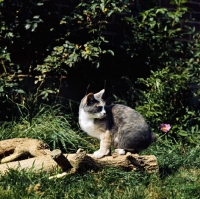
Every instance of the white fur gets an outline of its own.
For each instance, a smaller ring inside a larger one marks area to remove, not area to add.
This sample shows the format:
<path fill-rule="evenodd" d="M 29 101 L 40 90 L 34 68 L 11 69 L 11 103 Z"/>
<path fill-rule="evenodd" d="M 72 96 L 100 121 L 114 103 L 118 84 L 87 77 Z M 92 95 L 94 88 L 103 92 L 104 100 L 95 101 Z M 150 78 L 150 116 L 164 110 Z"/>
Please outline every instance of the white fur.
<path fill-rule="evenodd" d="M 93 137 L 97 137 L 96 138 L 100 139 L 100 134 L 95 130 L 94 123 L 94 118 L 92 118 L 90 114 L 85 113 L 83 109 L 81 109 L 79 113 L 79 122 L 82 130 L 86 132 L 89 135 Z"/>
<path fill-rule="evenodd" d="M 94 154 L 93 154 L 95 158 L 101 158 L 106 155 L 108 155 L 110 151 L 109 146 L 110 148 L 110 144 L 104 143 L 104 139 L 105 133 L 100 132 L 95 128 L 94 123 L 94 118 L 103 118 L 105 115 L 105 110 L 103 105 L 102 111 L 100 113 L 94 114 L 89 114 L 87 113 L 82 109 L 79 110 L 79 122 L 82 130 L 86 132 L 90 136 L 98 138 L 100 140 L 101 140 L 100 144 L 100 148 L 99 150 L 94 152 Z M 125 154 L 125 150 L 123 149 L 115 149 L 115 153 L 116 151 L 119 155 L 123 155 Z M 116 136 L 115 141 L 118 142 L 118 137 L 117 138 Z"/>
<path fill-rule="evenodd" d="M 115 149 L 115 153 L 116 152 L 120 155 L 125 155 L 126 153 L 124 149 Z"/>
<path fill-rule="evenodd" d="M 104 156 L 109 154 L 110 152 L 110 143 L 105 142 L 105 136 L 109 134 L 109 132 L 101 132 L 96 129 L 94 123 L 94 118 L 100 118 L 100 119 L 104 117 L 106 112 L 103 105 L 102 111 L 96 114 L 89 114 L 87 113 L 82 109 L 79 110 L 79 123 L 81 127 L 82 130 L 86 132 L 90 136 L 98 138 L 98 139 L 102 141 L 100 141 L 100 148 L 99 150 L 94 152 L 94 154 L 93 154 L 95 158 L 101 158 Z M 109 139 L 108 141 L 110 141 Z"/>
<path fill-rule="evenodd" d="M 100 100 L 101 100 L 103 95 L 105 91 L 105 89 L 104 89 L 99 92 L 95 94 L 94 93 L 94 98 L 99 101 Z"/>
<path fill-rule="evenodd" d="M 109 154 L 110 152 L 110 150 L 109 149 L 101 150 L 100 149 L 98 150 L 93 153 L 94 157 L 98 159 L 99 158 L 105 157 L 104 156 Z"/>
<path fill-rule="evenodd" d="M 89 135 L 93 137 L 95 137 L 99 139 L 100 139 L 100 132 L 97 131 L 97 129 L 95 129 L 94 122 L 94 118 L 102 118 L 104 117 L 106 112 L 105 111 L 104 107 L 103 107 L 101 112 L 94 114 L 90 114 L 86 113 L 83 109 L 80 110 L 79 115 L 79 122 L 82 130 L 86 132 Z"/>

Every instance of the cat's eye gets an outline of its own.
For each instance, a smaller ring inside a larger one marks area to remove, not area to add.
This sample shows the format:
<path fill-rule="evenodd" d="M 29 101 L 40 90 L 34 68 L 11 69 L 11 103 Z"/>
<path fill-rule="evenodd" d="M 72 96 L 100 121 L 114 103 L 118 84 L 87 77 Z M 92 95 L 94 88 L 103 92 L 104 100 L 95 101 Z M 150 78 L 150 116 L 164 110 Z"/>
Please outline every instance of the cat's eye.
<path fill-rule="evenodd" d="M 102 106 L 96 106 L 97 110 L 100 111 L 102 110 Z"/>

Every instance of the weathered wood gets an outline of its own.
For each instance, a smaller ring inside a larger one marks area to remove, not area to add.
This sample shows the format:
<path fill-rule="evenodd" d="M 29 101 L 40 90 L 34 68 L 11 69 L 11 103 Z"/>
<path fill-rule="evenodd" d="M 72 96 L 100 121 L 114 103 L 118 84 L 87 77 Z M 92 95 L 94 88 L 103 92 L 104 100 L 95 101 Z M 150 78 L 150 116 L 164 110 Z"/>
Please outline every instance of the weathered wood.
<path fill-rule="evenodd" d="M 40 156 L 33 158 L 31 158 L 23 160 L 17 161 L 1 164 L 0 165 L 0 173 L 4 174 L 6 172 L 10 170 L 8 169 L 16 169 L 20 171 L 21 170 L 26 169 L 26 170 L 30 169 L 33 171 L 38 172 L 36 171 L 41 171 L 50 173 L 54 171 L 58 168 L 57 163 L 52 159 L 50 155 L 43 155 L 45 156 Z"/>
<path fill-rule="evenodd" d="M 30 157 L 35 157 L 43 155 L 45 155 L 50 152 L 49 148 L 43 141 L 35 139 L 25 138 L 15 138 L 11 139 L 5 140 L 0 141 L 0 158 L 2 158 L 0 162 L 1 163 L 5 163 L 18 160 L 20 159 L 24 159 Z"/>
<path fill-rule="evenodd" d="M 150 173 L 158 171 L 158 163 L 156 157 L 153 155 L 145 155 L 141 156 L 137 154 L 128 153 L 125 155 L 119 155 L 115 153 L 111 156 L 106 156 L 100 159 L 94 158 L 92 154 L 88 154 L 84 151 L 79 150 L 74 154 L 64 154 L 64 156 L 60 150 L 55 150 L 51 152 L 48 148 L 46 144 L 39 140 L 24 138 L 15 138 L 15 139 L 0 141 L 0 157 L 3 157 L 1 161 L 0 168 L 0 172 L 4 173 L 9 170 L 9 168 L 21 170 L 24 169 L 30 169 L 34 171 L 42 170 L 44 172 L 51 172 L 58 168 L 58 164 L 63 171 L 70 170 L 72 174 L 78 170 L 86 170 L 84 169 L 97 170 L 106 167 L 114 167 L 121 168 L 128 171 L 142 170 L 146 171 Z M 29 157 L 33 157 L 31 158 L 18 161 L 14 161 L 20 158 L 27 158 Z M 8 155 L 8 157 L 4 157 L 4 156 Z M 13 161 L 15 162 L 9 162 Z"/>
<path fill-rule="evenodd" d="M 158 170 L 158 165 L 157 158 L 153 155 L 145 155 L 141 156 L 137 154 L 134 154 L 128 153 L 125 155 L 119 155 L 115 153 L 111 156 L 106 156 L 100 159 L 98 159 L 94 158 L 92 154 L 87 154 L 84 152 L 80 152 L 82 153 L 74 154 L 70 154 L 68 155 L 68 159 L 73 167 L 77 169 L 86 168 L 90 169 L 97 170 L 104 167 L 115 167 L 123 169 L 129 171 L 142 170 L 146 171 L 150 173 L 159 171 Z"/>
<path fill-rule="evenodd" d="M 139 156 L 139 155 L 127 153 L 126 155 L 122 155 L 114 157 L 112 156 L 107 156 L 100 159 L 95 159 L 92 154 L 79 153 L 77 154 L 69 154 L 68 153 L 67 158 L 72 166 L 76 169 L 84 170 L 86 169 L 97 170 L 104 167 L 115 167 L 130 171 L 139 170 L 144 170 L 150 173 L 159 171 L 158 170 L 158 165 L 156 157 L 152 155 Z M 36 171 L 41 170 L 45 172 L 50 172 L 50 174 L 53 170 L 54 172 L 57 167 L 57 165 L 55 161 L 51 158 L 51 155 L 43 155 L 45 156 L 40 156 L 33 158 L 28 159 L 4 164 L 0 164 L 0 173 L 4 173 L 9 170 L 9 168 L 22 170 L 23 169 L 28 169 L 32 168 L 33 171 Z"/>
<path fill-rule="evenodd" d="M 62 150 L 57 149 L 53 151 L 52 150 L 51 155 L 52 159 L 59 165 L 63 172 L 64 172 L 72 168 L 72 167 L 69 161 L 63 154 L 61 151 Z"/>

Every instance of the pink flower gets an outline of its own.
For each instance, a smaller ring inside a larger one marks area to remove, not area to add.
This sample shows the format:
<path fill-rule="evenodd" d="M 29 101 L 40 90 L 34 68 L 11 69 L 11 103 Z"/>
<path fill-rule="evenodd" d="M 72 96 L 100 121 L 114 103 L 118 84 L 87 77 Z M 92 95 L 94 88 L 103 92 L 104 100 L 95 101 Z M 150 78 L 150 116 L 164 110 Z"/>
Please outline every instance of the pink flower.
<path fill-rule="evenodd" d="M 171 129 L 171 128 L 170 124 L 161 124 L 160 128 L 161 130 L 162 131 L 166 133 Z"/>

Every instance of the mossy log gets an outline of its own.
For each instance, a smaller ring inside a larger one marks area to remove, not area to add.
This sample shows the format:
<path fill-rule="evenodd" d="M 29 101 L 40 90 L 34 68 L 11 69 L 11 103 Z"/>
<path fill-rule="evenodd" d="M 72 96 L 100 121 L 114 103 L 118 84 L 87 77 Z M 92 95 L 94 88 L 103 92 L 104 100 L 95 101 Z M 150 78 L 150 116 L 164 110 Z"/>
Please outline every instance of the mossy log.
<path fill-rule="evenodd" d="M 47 146 L 43 142 L 39 140 L 30 139 L 24 138 L 26 139 L 20 138 L 22 139 L 16 139 L 0 141 L 0 157 L 7 154 L 10 156 L 4 157 L 1 161 L 0 168 L 0 172 L 4 173 L 10 169 L 16 169 L 20 170 L 25 169 L 30 169 L 34 171 L 52 172 L 59 167 L 61 168 L 63 172 L 70 171 L 84 170 L 88 169 L 93 170 L 97 170 L 106 167 L 115 167 L 123 169 L 127 171 L 143 170 L 149 173 L 156 172 L 158 171 L 158 165 L 157 158 L 153 155 L 141 155 L 128 153 L 125 155 L 118 155 L 117 153 L 113 153 L 112 156 L 106 156 L 100 159 L 94 158 L 92 154 L 86 154 L 86 151 L 79 150 L 74 154 L 64 154 L 59 150 L 50 151 Z M 15 161 L 20 157 L 27 157 L 27 153 L 31 156 L 31 158 L 20 160 Z M 7 146 L 11 148 L 14 154 L 9 154 L 12 152 L 7 153 L 8 150 Z M 18 156 L 18 150 L 21 153 Z M 22 154 L 24 150 L 24 155 Z M 10 145 L 13 144 L 13 147 Z"/>

